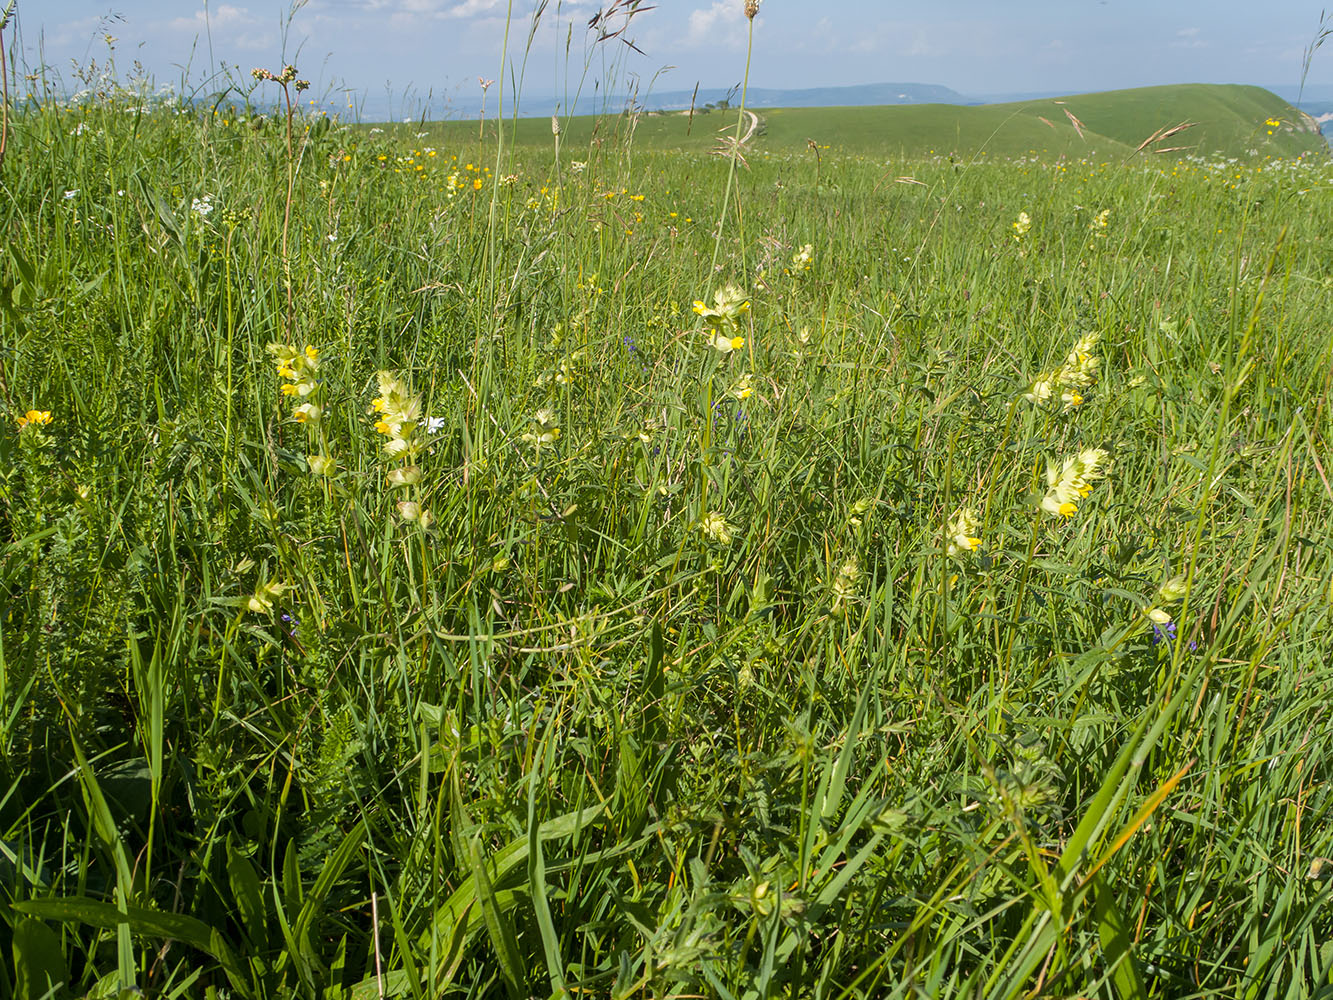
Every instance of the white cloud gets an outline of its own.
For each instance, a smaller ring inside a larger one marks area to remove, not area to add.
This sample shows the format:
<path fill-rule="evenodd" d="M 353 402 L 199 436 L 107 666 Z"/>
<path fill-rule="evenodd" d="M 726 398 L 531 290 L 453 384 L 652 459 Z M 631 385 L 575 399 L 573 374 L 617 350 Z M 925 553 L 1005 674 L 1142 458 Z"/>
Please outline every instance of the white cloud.
<path fill-rule="evenodd" d="M 59 46 L 69 45 L 77 41 L 82 42 L 93 37 L 95 33 L 105 27 L 105 18 L 101 16 L 92 16 L 64 22 L 46 37 L 48 44 Z"/>
<path fill-rule="evenodd" d="M 397 24 L 406 24 L 414 16 L 436 19 L 469 18 L 496 12 L 504 0 L 363 0 L 359 5 L 363 10 L 388 13 Z"/>
<path fill-rule="evenodd" d="M 696 9 L 689 16 L 689 29 L 688 36 L 690 44 L 700 44 L 719 41 L 721 37 L 739 40 L 739 28 L 743 21 L 743 6 L 736 0 L 714 0 L 712 7 Z"/>
<path fill-rule="evenodd" d="M 1170 47 L 1194 49 L 1207 47 L 1209 43 L 1200 37 L 1201 29 L 1197 27 L 1189 27 L 1177 31 L 1175 40 L 1170 43 Z"/>
<path fill-rule="evenodd" d="M 224 4 L 210 12 L 202 8 L 189 17 L 179 17 L 172 20 L 171 27 L 178 30 L 204 30 L 210 26 L 215 30 L 254 25 L 258 20 L 245 8 Z"/>
<path fill-rule="evenodd" d="M 947 52 L 943 47 L 934 44 L 927 38 L 926 30 L 917 30 L 912 42 L 905 53 L 909 57 L 933 57 L 943 55 Z"/>
<path fill-rule="evenodd" d="M 274 49 L 280 43 L 276 20 L 265 21 L 251 13 L 249 9 L 231 4 L 223 4 L 216 8 L 196 10 L 192 16 L 174 18 L 165 25 L 171 31 L 199 37 L 209 33 L 217 46 L 245 51 L 261 52 Z"/>

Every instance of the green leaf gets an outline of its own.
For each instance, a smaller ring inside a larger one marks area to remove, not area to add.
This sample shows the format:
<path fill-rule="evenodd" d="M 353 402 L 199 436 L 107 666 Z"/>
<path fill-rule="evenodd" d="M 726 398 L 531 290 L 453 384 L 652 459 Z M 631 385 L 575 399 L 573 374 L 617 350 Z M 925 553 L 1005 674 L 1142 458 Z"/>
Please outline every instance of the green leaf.
<path fill-rule="evenodd" d="M 14 1000 L 43 1000 L 57 995 L 55 988 L 69 984 L 70 978 L 59 935 L 39 919 L 26 918 L 16 921 L 13 931 L 12 948 L 16 978 Z"/>
<path fill-rule="evenodd" d="M 563 972 L 564 966 L 559 937 L 554 924 L 547 896 L 545 860 L 541 840 L 539 825 L 536 821 L 536 790 L 538 782 L 538 775 L 535 769 L 529 776 L 528 815 L 528 883 L 531 894 L 534 913 L 542 940 L 548 974 L 554 995 L 565 996 L 568 992 Z"/>
<path fill-rule="evenodd" d="M 1092 919 L 1097 928 L 1104 960 L 1110 971 L 1111 981 L 1119 1000 L 1146 998 L 1147 992 L 1131 951 L 1132 945 L 1128 925 L 1116 900 L 1113 889 L 1107 883 L 1103 874 L 1099 871 L 1092 880 L 1093 898 Z"/>
<path fill-rule="evenodd" d="M 261 882 L 255 868 L 248 858 L 236 850 L 229 835 L 226 843 L 227 873 L 237 914 L 248 938 L 253 944 L 262 945 L 267 944 L 266 913 Z"/>
<path fill-rule="evenodd" d="M 56 899 L 30 900 L 10 904 L 15 911 L 41 919 L 85 924 L 105 929 L 116 929 L 124 925 L 134 934 L 155 939 L 179 941 L 215 958 L 229 974 L 240 976 L 241 970 L 225 947 L 219 948 L 214 939 L 215 930 L 201 921 L 188 915 L 167 913 L 127 904 L 123 912 L 114 904 L 85 897 L 65 897 Z"/>

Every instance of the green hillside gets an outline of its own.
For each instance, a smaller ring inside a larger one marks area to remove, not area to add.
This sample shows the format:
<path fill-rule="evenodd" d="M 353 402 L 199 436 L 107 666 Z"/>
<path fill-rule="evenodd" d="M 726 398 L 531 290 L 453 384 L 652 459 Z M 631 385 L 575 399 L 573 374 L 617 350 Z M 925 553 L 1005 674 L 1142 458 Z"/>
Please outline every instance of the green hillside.
<path fill-rule="evenodd" d="M 1114 91 L 1027 102 L 970 107 L 938 106 L 784 110 L 766 114 L 765 140 L 769 149 L 803 147 L 809 138 L 851 151 L 926 152 L 1012 156 L 1028 154 L 1096 154 L 1102 158 L 1128 155 L 1157 132 L 1191 121 L 1193 126 L 1150 145 L 1146 151 L 1247 156 L 1253 152 L 1286 157 L 1325 149 L 1323 141 L 1288 102 L 1262 88 L 1230 85 L 1179 85 Z M 1066 112 L 1081 122 L 1082 135 Z M 1276 129 L 1265 123 L 1272 119 L 1281 123 Z"/>
<path fill-rule="evenodd" d="M 1326 152 L 1327 146 L 1310 121 L 1279 96 L 1259 87 L 1199 84 L 1131 89 L 1016 103 L 978 106 L 940 105 L 765 109 L 759 112 L 759 128 L 747 147 L 760 155 L 804 152 L 811 141 L 840 153 L 876 155 L 1041 156 L 1073 155 L 1123 159 L 1156 132 L 1188 122 L 1194 125 L 1148 146 L 1141 155 L 1291 156 Z M 633 124 L 635 145 L 643 149 L 707 149 L 734 126 L 734 111 L 689 114 L 676 112 L 643 114 Z M 568 150 L 621 137 L 631 124 L 627 116 L 600 118 L 589 116 L 566 121 L 562 141 Z M 549 123 L 546 119 L 523 119 L 507 124 L 522 145 L 553 143 Z M 455 122 L 426 126 L 442 144 L 477 138 L 477 123 Z M 1080 133 L 1065 111 L 1082 123 Z"/>

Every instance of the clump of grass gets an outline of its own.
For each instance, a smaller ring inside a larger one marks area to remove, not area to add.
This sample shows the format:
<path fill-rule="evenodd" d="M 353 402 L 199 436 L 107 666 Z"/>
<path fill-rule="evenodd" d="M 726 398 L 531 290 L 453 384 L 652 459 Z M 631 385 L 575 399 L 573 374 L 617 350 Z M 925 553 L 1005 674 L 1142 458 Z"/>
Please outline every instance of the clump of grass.
<path fill-rule="evenodd" d="M 75 104 L 30 103 L 15 114 L 3 295 L 5 424 L 0 433 L 0 994 L 306 997 L 497 995 L 1313 995 L 1329 985 L 1327 690 L 1329 675 L 1328 299 L 1317 218 L 1303 203 L 1330 180 L 1326 163 L 1013 161 L 964 170 L 939 157 L 910 164 L 911 184 L 884 184 L 883 164 L 826 150 L 815 175 L 802 155 L 732 161 L 576 139 L 509 144 L 488 174 L 469 128 L 460 141 L 226 105 L 208 111 L 113 92 Z M 707 226 L 729 182 L 746 227 Z"/>

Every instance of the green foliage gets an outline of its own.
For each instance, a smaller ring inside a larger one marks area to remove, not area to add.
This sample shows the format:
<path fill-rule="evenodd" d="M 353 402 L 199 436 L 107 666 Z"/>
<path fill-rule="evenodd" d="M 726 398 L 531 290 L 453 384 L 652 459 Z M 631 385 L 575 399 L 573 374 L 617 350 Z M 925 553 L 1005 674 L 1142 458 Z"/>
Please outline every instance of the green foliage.
<path fill-rule="evenodd" d="M 240 105 L 195 110 L 111 96 L 69 106 L 31 104 L 15 117 L 6 161 L 0 357 L 0 993 L 22 997 L 419 998 L 446 996 L 1315 996 L 1333 986 L 1328 902 L 1330 590 L 1328 165 L 1255 138 L 1267 158 L 1005 159 L 994 146 L 984 167 L 926 157 L 892 169 L 833 150 L 788 150 L 777 114 L 726 204 L 727 162 L 653 147 L 651 119 L 498 148 L 484 130 L 411 136 L 297 116 L 290 220 L 284 122 Z M 1068 105 L 1090 130 L 1130 145 L 1138 128 L 1092 96 Z"/>

